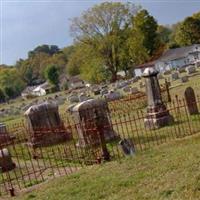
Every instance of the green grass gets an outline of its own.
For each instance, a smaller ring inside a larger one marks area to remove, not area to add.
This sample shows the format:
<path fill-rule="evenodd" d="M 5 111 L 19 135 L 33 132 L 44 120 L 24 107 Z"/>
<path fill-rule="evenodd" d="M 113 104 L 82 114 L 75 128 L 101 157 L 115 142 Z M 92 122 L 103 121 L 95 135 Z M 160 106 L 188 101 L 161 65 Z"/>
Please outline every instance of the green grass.
<path fill-rule="evenodd" d="M 32 191 L 26 192 L 13 199 L 14 200 L 29 200 L 33 199 L 42 200 L 48 199 L 49 200 L 98 200 L 102 199 L 109 200 L 116 200 L 120 199 L 127 200 L 160 200 L 169 199 L 178 200 L 199 199 L 200 193 L 200 135 L 192 138 L 182 139 L 169 144 L 162 145 L 158 147 L 135 155 L 135 156 L 124 159 L 120 161 L 116 161 L 104 164 L 85 168 L 76 173 L 67 177 L 67 176 L 50 181 L 47 183 L 39 185 Z"/>

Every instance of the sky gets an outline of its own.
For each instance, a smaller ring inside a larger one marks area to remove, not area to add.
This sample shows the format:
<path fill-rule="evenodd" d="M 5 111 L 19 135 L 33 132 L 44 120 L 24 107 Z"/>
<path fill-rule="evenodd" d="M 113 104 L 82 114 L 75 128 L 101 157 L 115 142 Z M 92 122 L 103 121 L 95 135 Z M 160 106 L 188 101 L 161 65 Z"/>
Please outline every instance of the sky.
<path fill-rule="evenodd" d="M 93 6 L 95 4 L 106 1 L 98 0 L 0 0 L 0 64 L 4 64 L 11 65 L 15 64 L 18 59 L 21 58 L 26 59 L 28 51 L 32 50 L 39 45 L 44 44 L 57 45 L 61 48 L 69 45 L 73 43 L 73 37 L 70 33 L 70 20 L 71 18 L 80 16 L 82 12 Z M 184 19 L 186 17 L 191 15 L 196 12 L 200 11 L 200 0 L 134 0 L 130 0 L 128 1 L 140 5 L 149 11 L 149 13 L 155 17 L 159 24 L 173 24 Z M 122 0 L 117 1 L 126 2 Z"/>

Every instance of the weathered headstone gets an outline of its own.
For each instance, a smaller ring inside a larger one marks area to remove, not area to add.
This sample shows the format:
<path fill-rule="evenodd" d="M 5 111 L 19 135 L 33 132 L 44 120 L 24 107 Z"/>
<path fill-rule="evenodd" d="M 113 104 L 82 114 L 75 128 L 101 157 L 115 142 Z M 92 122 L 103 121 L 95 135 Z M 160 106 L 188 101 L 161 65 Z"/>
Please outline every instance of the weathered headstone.
<path fill-rule="evenodd" d="M 146 84 L 147 102 L 148 102 L 147 113 L 145 120 L 144 118 L 145 127 L 152 129 L 155 129 L 163 126 L 168 125 L 173 122 L 173 118 L 170 114 L 163 102 L 162 100 L 159 83 L 157 77 L 158 71 L 152 68 L 146 68 L 143 74 L 144 79 L 145 77 Z"/>
<path fill-rule="evenodd" d="M 188 82 L 189 78 L 188 80 L 188 76 L 185 76 L 181 77 L 181 82 L 183 83 Z"/>
<path fill-rule="evenodd" d="M 173 72 L 171 75 L 172 80 L 174 80 L 174 81 L 178 79 L 179 79 L 179 75 L 178 72 Z"/>
<path fill-rule="evenodd" d="M 104 95 L 104 96 L 107 101 L 111 101 L 120 99 L 121 95 L 119 92 L 115 91 L 109 91 L 109 93 Z"/>
<path fill-rule="evenodd" d="M 124 88 L 123 86 L 123 91 L 127 93 L 131 91 L 131 87 L 129 86 L 125 86 Z"/>
<path fill-rule="evenodd" d="M 7 148 L 2 148 L 4 149 L 0 149 L 0 167 L 2 171 L 3 172 L 8 171 L 14 169 L 16 165 L 15 164 L 12 160 L 11 155 L 8 150 Z"/>
<path fill-rule="evenodd" d="M 197 104 L 195 94 L 193 88 L 189 87 L 187 87 L 184 94 L 185 96 L 185 98 L 188 110 L 190 115 L 197 114 L 199 113 Z"/>
<path fill-rule="evenodd" d="M 89 99 L 89 97 L 83 93 L 81 93 L 79 97 L 79 102 L 81 102 L 85 101 Z"/>
<path fill-rule="evenodd" d="M 75 103 L 79 102 L 79 98 L 76 94 L 72 94 L 68 97 L 68 101 L 71 103 Z"/>
<path fill-rule="evenodd" d="M 6 127 L 6 125 L 2 123 L 0 123 L 0 147 L 3 147 L 9 145 L 10 143 L 14 138 L 15 137 L 11 137 L 8 133 Z"/>
<path fill-rule="evenodd" d="M 139 91 L 137 87 L 132 87 L 130 91 L 132 95 L 133 94 L 137 94 Z"/>
<path fill-rule="evenodd" d="M 54 103 L 45 102 L 40 104 L 32 106 L 25 112 L 25 115 L 27 123 L 27 127 L 29 134 L 29 144 L 34 147 L 45 146 L 46 146 L 59 143 L 70 139 L 71 135 L 66 129 L 65 130 L 64 124 L 60 118 L 58 111 L 58 105 Z"/>
<path fill-rule="evenodd" d="M 109 113 L 108 105 L 106 101 L 101 99 L 91 99 L 86 101 L 85 101 L 76 105 L 73 109 L 73 115 L 76 122 L 76 125 L 78 133 L 78 138 L 79 140 L 77 146 L 82 147 L 86 147 L 92 145 L 98 145 L 102 142 L 100 136 L 103 135 L 105 139 L 105 141 L 109 141 L 115 139 L 116 135 L 112 127 L 110 118 Z"/>
<path fill-rule="evenodd" d="M 186 70 L 187 74 L 191 74 L 196 72 L 196 69 L 194 65 L 193 65 L 186 67 Z"/>

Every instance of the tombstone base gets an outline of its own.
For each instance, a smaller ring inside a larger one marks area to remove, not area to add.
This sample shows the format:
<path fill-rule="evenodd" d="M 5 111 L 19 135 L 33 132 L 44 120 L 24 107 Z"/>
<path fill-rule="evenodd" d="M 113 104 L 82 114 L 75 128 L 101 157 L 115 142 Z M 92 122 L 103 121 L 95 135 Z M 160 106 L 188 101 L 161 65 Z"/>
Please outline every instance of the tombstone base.
<path fill-rule="evenodd" d="M 71 134 L 64 132 L 66 133 L 56 133 L 56 134 L 54 133 L 50 134 L 46 135 L 48 134 L 43 134 L 41 133 L 40 137 L 32 137 L 28 144 L 28 146 L 31 146 L 32 148 L 43 147 L 47 146 L 54 145 L 64 142 L 69 141 L 71 138 Z"/>
<path fill-rule="evenodd" d="M 174 122 L 174 118 L 169 114 L 168 115 L 162 116 L 158 118 L 154 117 L 152 117 L 146 116 L 148 117 L 144 119 L 144 122 L 145 128 L 152 129 L 157 129 L 165 126 L 168 125 L 172 124 Z"/>
<path fill-rule="evenodd" d="M 90 136 L 90 138 L 89 136 L 87 141 L 86 137 L 80 138 L 79 139 L 78 143 L 76 145 L 77 147 L 84 148 L 91 146 L 97 146 L 101 144 L 100 137 L 99 138 L 98 134 L 93 134 L 93 137 Z M 110 142 L 118 139 L 120 137 L 113 131 L 108 132 L 104 133 L 105 140 L 106 142 Z"/>

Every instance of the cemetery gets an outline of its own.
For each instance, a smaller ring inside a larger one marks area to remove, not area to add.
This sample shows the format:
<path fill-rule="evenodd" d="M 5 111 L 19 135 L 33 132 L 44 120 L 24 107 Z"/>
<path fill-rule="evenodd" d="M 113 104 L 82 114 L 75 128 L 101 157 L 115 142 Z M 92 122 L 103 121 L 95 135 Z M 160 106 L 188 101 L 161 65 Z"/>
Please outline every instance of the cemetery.
<path fill-rule="evenodd" d="M 163 75 L 164 79 L 159 79 L 158 72 L 152 68 L 146 68 L 141 79 L 136 81 L 126 81 L 120 85 L 120 90 L 117 90 L 119 84 L 103 85 L 98 95 L 92 95 L 93 91 L 89 92 L 81 89 L 81 93 L 75 90 L 67 96 L 64 104 L 59 105 L 58 100 L 59 94 L 54 98 L 50 98 L 43 101 L 36 101 L 24 110 L 24 116 L 13 122 L 3 122 L 0 127 L 1 138 L 6 134 L 6 139 L 0 140 L 2 148 L 0 156 L 0 166 L 3 172 L 0 177 L 0 181 L 1 195 L 17 193 L 22 189 L 45 181 L 52 177 L 56 177 L 70 174 L 78 170 L 84 166 L 88 166 L 97 164 L 112 160 L 118 160 L 127 156 L 133 156 L 139 152 L 147 150 L 155 146 L 163 144 L 173 140 L 198 133 L 200 130 L 200 113 L 199 115 L 200 103 L 197 81 L 199 76 L 197 71 L 194 77 L 183 83 L 179 78 L 187 76 L 179 73 L 178 79 L 171 78 L 172 74 Z M 140 83 L 145 84 L 141 91 L 139 88 Z M 109 92 L 102 96 L 106 89 Z M 114 86 L 113 90 L 109 89 Z"/>

